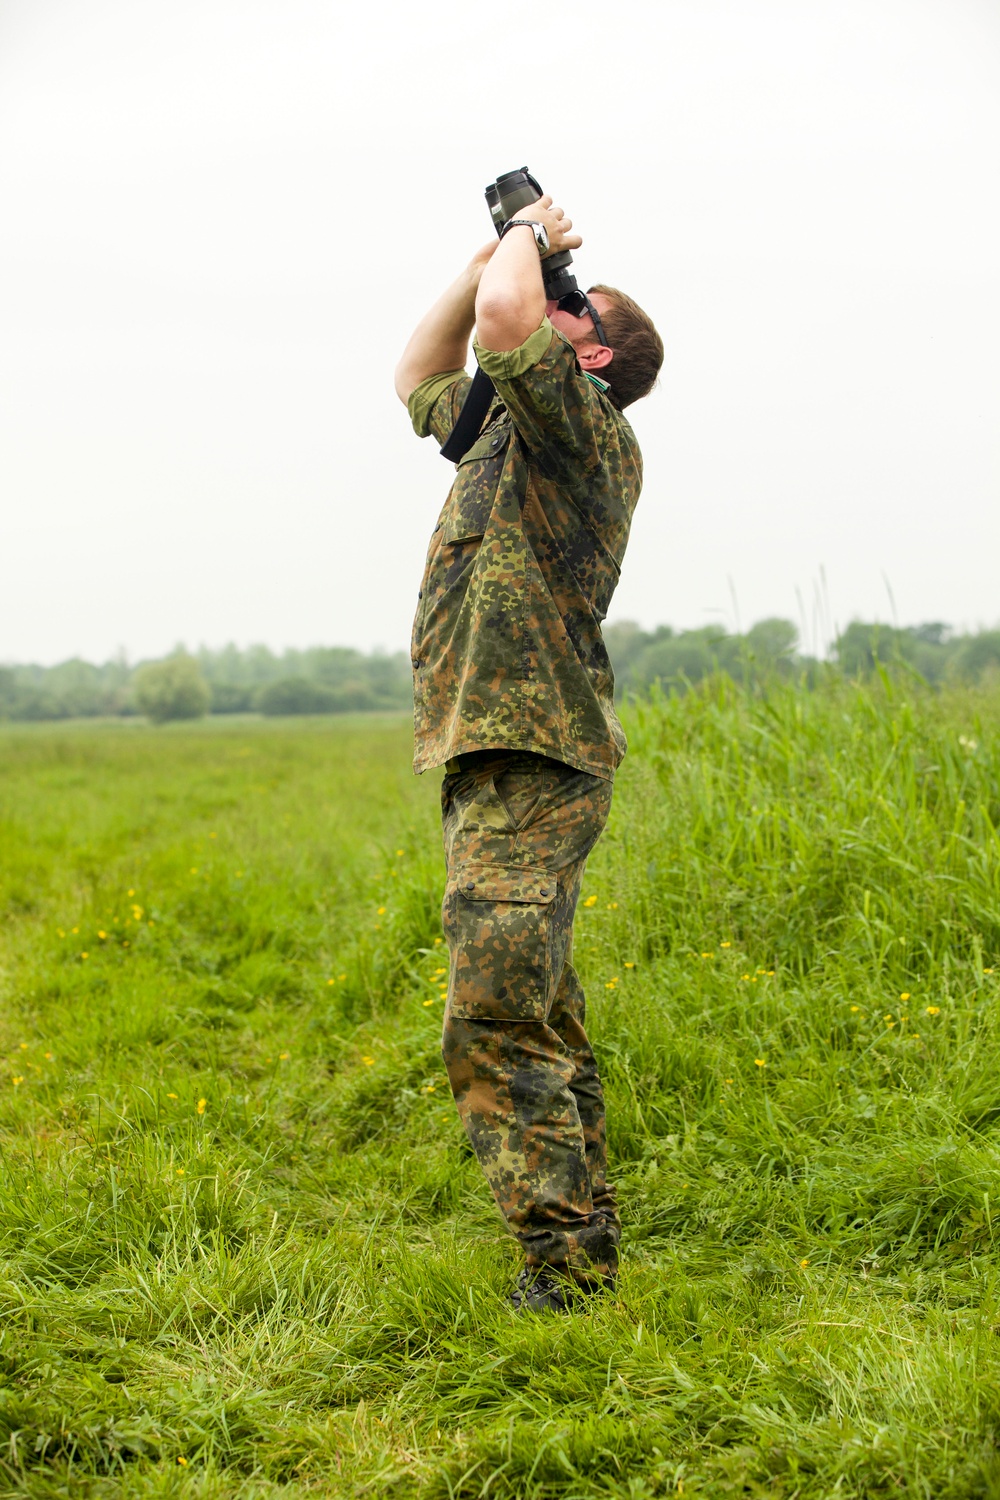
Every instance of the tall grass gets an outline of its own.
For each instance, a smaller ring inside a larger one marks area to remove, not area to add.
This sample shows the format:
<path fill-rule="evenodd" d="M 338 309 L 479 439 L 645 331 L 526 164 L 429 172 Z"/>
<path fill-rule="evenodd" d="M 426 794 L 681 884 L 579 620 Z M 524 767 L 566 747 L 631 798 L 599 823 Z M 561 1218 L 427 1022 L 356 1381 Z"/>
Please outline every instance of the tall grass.
<path fill-rule="evenodd" d="M 575 943 L 608 1092 L 612 1162 L 626 1209 L 626 1256 L 618 1297 L 571 1318 L 514 1319 L 505 1298 L 517 1261 L 454 1117 L 438 1051 L 442 1004 L 436 777 L 409 778 L 408 727 L 401 719 L 223 724 L 151 730 L 130 724 L 14 727 L 0 735 L 0 996 L 0 1495 L 322 1495 L 547 1500 L 671 1495 L 1000 1496 L 999 1220 L 1000 697 L 969 691 L 943 696 L 888 679 L 749 695 L 725 680 L 632 705 L 611 826 L 590 863 Z"/>

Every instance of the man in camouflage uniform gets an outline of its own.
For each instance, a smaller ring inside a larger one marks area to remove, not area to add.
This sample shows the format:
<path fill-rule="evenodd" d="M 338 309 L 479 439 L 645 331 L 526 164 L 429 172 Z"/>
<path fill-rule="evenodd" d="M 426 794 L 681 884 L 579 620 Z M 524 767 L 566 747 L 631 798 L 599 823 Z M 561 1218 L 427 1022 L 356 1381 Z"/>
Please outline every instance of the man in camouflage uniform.
<path fill-rule="evenodd" d="M 472 381 L 463 369 L 474 324 L 477 362 L 493 381 L 497 395 L 483 432 L 463 458 L 431 539 L 414 625 L 415 771 L 445 765 L 442 799 L 447 878 L 443 915 L 451 968 L 442 1050 L 458 1111 L 502 1213 L 526 1254 L 513 1302 L 521 1311 L 565 1310 L 582 1296 L 614 1283 L 620 1228 L 613 1187 L 607 1183 L 604 1100 L 585 1026 L 584 994 L 571 961 L 571 934 L 585 863 L 608 818 L 614 772 L 627 747 L 613 704 L 613 675 L 600 630 L 618 579 L 641 481 L 641 456 L 622 408 L 651 389 L 663 357 L 654 325 L 630 299 L 611 288 L 595 287 L 582 316 L 546 301 L 539 260 L 547 231 L 548 253 L 580 247 L 571 223 L 547 196 L 518 214 L 518 223 L 483 249 L 418 326 L 396 371 L 396 388 L 419 435 L 447 439 Z"/>

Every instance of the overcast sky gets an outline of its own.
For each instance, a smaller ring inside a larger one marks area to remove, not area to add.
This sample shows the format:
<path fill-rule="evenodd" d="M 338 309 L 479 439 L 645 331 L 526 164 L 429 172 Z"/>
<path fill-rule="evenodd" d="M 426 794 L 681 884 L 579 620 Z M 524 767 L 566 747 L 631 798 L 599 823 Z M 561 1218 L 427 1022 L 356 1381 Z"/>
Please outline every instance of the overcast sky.
<path fill-rule="evenodd" d="M 628 289 L 658 321 L 668 351 L 660 389 L 631 410 L 647 474 L 612 619 L 738 626 L 775 613 L 800 621 L 808 648 L 853 617 L 995 625 L 1000 618 L 1000 7 L 995 0 L 652 0 L 566 6 L 442 0 L 431 6 L 315 0 L 0 0 L 0 661 L 159 654 L 177 643 L 406 645 L 425 548 L 452 472 L 430 441 L 419 443 L 392 391 L 392 367 L 415 320 L 491 231 L 481 189 L 496 174 L 527 162 L 584 234 L 579 274 Z"/>

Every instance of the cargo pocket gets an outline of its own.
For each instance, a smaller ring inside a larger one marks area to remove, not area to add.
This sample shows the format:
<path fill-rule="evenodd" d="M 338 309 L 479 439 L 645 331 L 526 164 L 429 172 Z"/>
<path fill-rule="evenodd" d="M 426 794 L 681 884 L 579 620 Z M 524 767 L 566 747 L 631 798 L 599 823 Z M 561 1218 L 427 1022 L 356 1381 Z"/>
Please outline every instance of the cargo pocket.
<path fill-rule="evenodd" d="M 448 1003 L 451 1014 L 463 1018 L 517 1021 L 546 1019 L 549 1003 L 550 955 L 549 909 L 558 891 L 558 877 L 543 870 L 490 864 L 465 864 L 449 879 L 444 898 L 443 921 L 452 959 Z"/>

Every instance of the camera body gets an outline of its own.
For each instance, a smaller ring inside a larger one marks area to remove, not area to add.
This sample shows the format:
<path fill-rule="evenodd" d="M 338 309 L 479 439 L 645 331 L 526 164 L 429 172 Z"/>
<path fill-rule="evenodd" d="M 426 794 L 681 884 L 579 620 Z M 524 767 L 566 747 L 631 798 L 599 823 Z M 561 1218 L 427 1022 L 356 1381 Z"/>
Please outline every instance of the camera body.
<path fill-rule="evenodd" d="M 542 188 L 525 166 L 517 170 L 503 174 L 485 188 L 485 195 L 494 225 L 499 236 L 508 220 L 517 217 L 520 211 L 543 196 Z M 556 301 L 579 288 L 576 277 L 569 269 L 572 263 L 572 256 L 568 250 L 547 256 L 540 262 L 547 300 Z"/>

